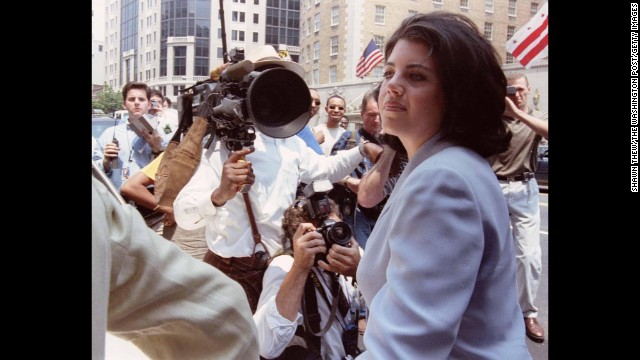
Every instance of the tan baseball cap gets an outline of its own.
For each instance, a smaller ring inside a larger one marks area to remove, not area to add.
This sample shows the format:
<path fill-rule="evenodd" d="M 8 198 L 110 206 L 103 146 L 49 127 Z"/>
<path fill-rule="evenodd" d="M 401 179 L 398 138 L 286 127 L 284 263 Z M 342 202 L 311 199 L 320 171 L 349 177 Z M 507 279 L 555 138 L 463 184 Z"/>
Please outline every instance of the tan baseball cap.
<path fill-rule="evenodd" d="M 253 62 L 256 70 L 259 70 L 259 68 L 267 65 L 279 65 L 294 72 L 303 79 L 304 77 L 304 68 L 299 64 L 291 61 L 283 60 L 273 46 L 269 45 L 262 45 L 247 51 L 245 58 Z"/>

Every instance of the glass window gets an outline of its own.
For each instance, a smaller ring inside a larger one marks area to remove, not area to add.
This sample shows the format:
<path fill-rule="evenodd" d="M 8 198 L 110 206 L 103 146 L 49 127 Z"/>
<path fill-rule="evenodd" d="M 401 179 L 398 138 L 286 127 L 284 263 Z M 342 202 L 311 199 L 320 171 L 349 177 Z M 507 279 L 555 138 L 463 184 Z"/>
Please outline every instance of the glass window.
<path fill-rule="evenodd" d="M 320 48 L 320 44 L 317 40 L 315 43 L 314 41 L 314 53 L 313 58 L 314 60 L 319 59 Z"/>
<path fill-rule="evenodd" d="M 258 24 L 259 22 L 259 14 L 255 13 L 253 15 L 253 22 L 254 24 Z"/>
<path fill-rule="evenodd" d="M 338 36 L 334 36 L 330 38 L 330 55 L 337 55 L 338 53 L 338 46 L 339 48 L 338 41 Z"/>
<path fill-rule="evenodd" d="M 337 25 L 339 22 L 339 7 L 336 6 L 331 8 L 331 26 Z"/>
<path fill-rule="evenodd" d="M 337 66 L 334 65 L 329 67 L 329 83 L 336 83 L 337 81 Z"/>
<path fill-rule="evenodd" d="M 384 50 L 385 38 L 384 36 L 376 35 L 373 36 L 374 41 L 382 53 L 384 54 Z"/>
<path fill-rule="evenodd" d="M 516 15 L 516 0 L 509 0 L 508 7 L 508 15 L 511 16 L 515 17 Z"/>
<path fill-rule="evenodd" d="M 506 57 L 506 63 L 509 64 L 514 63 L 514 58 L 512 54 L 507 52 Z"/>
<path fill-rule="evenodd" d="M 494 12 L 494 4 L 493 0 L 485 0 L 485 12 L 492 13 Z"/>
<path fill-rule="evenodd" d="M 460 8 L 467 9 L 469 8 L 468 0 L 460 0 Z"/>
<path fill-rule="evenodd" d="M 538 12 L 539 3 L 533 2 L 531 4 L 531 10 L 530 15 L 533 16 Z"/>
<path fill-rule="evenodd" d="M 181 76 L 186 75 L 186 46 L 174 46 L 174 67 L 173 76 Z"/>
<path fill-rule="evenodd" d="M 319 71 L 317 68 L 313 70 L 313 84 L 319 84 Z"/>
<path fill-rule="evenodd" d="M 507 31 L 507 40 L 511 39 L 511 38 L 515 33 L 515 26 L 508 26 Z"/>
<path fill-rule="evenodd" d="M 494 24 L 487 22 L 485 22 L 484 25 L 484 35 L 487 40 L 492 40 L 492 25 Z"/>
<path fill-rule="evenodd" d="M 253 32 L 253 42 L 256 43 L 259 41 L 259 33 L 257 32 Z"/>
<path fill-rule="evenodd" d="M 376 5 L 375 8 L 375 23 L 378 24 L 384 24 L 385 22 L 385 8 L 384 6 Z"/>
<path fill-rule="evenodd" d="M 315 25 L 314 30 L 315 32 L 319 31 L 320 25 L 320 14 L 316 14 L 315 17 L 314 23 Z"/>

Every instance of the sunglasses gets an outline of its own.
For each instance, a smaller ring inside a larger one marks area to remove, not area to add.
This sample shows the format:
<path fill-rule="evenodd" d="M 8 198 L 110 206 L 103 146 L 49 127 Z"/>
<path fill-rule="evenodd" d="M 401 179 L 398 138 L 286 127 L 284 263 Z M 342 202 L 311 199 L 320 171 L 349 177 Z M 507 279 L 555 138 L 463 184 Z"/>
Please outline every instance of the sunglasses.
<path fill-rule="evenodd" d="M 332 110 L 336 108 L 336 107 L 341 111 L 345 110 L 344 109 L 344 107 L 335 105 L 331 105 L 328 107 Z"/>
<path fill-rule="evenodd" d="M 313 103 L 317 106 L 319 106 L 321 104 L 320 100 L 314 100 Z"/>

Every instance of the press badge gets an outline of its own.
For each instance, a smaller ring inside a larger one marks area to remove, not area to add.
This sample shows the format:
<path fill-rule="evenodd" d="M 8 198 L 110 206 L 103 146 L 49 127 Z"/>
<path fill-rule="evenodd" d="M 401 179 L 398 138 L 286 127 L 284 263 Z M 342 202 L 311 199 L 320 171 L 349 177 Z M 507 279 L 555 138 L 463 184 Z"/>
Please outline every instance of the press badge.
<path fill-rule="evenodd" d="M 122 168 L 122 180 L 124 181 L 128 179 L 129 175 L 129 166 Z"/>

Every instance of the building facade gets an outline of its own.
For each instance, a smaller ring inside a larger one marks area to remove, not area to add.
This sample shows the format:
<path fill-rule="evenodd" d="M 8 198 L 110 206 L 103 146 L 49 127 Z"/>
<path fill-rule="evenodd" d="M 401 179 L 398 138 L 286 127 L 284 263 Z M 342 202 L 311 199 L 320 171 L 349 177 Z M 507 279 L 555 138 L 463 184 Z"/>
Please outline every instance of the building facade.
<path fill-rule="evenodd" d="M 118 91 L 128 80 L 146 81 L 151 87 L 158 88 L 175 103 L 179 90 L 208 78 L 209 71 L 223 62 L 223 36 L 225 35 L 227 51 L 235 47 L 241 47 L 248 51 L 257 45 L 270 44 L 280 50 L 287 50 L 293 61 L 299 62 L 305 68 L 305 80 L 309 86 L 319 89 L 323 101 L 336 92 L 347 99 L 351 127 L 357 126 L 362 95 L 382 80 L 382 63 L 362 79 L 355 76 L 356 65 L 369 41 L 373 39 L 383 53 L 387 39 L 403 19 L 415 13 L 443 10 L 465 14 L 472 19 L 501 55 L 507 71 L 520 68 L 505 50 L 505 42 L 536 13 L 545 0 L 289 0 L 223 0 L 224 16 L 224 34 L 218 0 L 93 0 L 95 5 L 103 2 L 103 15 L 94 7 L 93 26 L 98 26 L 101 18 L 104 23 L 102 47 L 104 51 L 103 81 Z M 536 76 L 532 82 L 545 81 L 544 85 L 532 84 L 532 93 L 534 88 L 540 89 L 540 99 L 546 99 L 546 61 L 542 61 L 543 76 Z M 320 123 L 326 114 L 322 108 L 319 116 L 309 124 Z"/>

